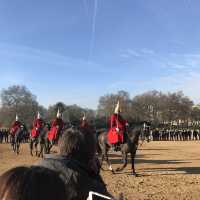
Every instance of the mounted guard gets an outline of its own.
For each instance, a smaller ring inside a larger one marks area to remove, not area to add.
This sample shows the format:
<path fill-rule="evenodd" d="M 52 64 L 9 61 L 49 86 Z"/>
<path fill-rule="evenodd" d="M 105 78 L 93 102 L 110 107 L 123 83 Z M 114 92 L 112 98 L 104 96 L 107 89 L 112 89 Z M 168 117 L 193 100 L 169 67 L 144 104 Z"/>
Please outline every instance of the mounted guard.
<path fill-rule="evenodd" d="M 44 127 L 45 123 L 43 119 L 42 119 L 40 114 L 38 111 L 37 117 L 34 121 L 33 124 L 33 128 L 31 132 L 31 136 L 32 138 L 36 138 L 40 135 L 41 131 Z"/>
<path fill-rule="evenodd" d="M 16 118 L 12 125 L 10 130 L 11 138 L 11 145 L 13 149 L 13 151 L 17 153 L 18 155 L 19 153 L 19 151 L 20 143 L 22 139 L 22 130 L 24 126 L 23 125 L 19 120 L 18 116 L 16 113 Z"/>
<path fill-rule="evenodd" d="M 10 130 L 11 136 L 15 136 L 15 135 L 20 128 L 21 128 L 22 124 L 19 120 L 18 116 L 16 113 L 16 118 L 12 125 Z"/>
<path fill-rule="evenodd" d="M 114 114 L 111 115 L 109 122 L 109 128 L 110 126 L 108 133 L 108 141 L 113 147 L 114 145 L 114 150 L 116 151 L 120 149 L 120 145 L 124 143 L 126 130 L 128 125 L 128 124 L 127 120 L 124 120 L 120 113 L 121 113 L 121 111 L 119 101 L 118 102 L 114 111 Z"/>
<path fill-rule="evenodd" d="M 51 124 L 51 128 L 48 134 L 48 138 L 51 144 L 52 144 L 57 140 L 64 128 L 64 121 L 62 119 L 62 115 L 59 110 L 59 108 L 57 114 L 55 121 L 54 119 L 53 122 Z"/>

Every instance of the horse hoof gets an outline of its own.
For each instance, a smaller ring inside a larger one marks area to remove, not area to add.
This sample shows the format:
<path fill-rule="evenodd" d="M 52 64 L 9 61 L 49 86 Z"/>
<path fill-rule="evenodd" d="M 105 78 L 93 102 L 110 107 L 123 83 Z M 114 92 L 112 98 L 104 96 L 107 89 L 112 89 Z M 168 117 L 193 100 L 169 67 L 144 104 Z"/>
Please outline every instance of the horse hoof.
<path fill-rule="evenodd" d="M 130 175 L 137 177 L 139 177 L 139 175 L 134 172 Z"/>
<path fill-rule="evenodd" d="M 121 168 L 117 168 L 116 170 L 117 172 L 122 170 L 119 169 Z"/>
<path fill-rule="evenodd" d="M 102 167 L 99 168 L 103 171 L 104 171 L 106 170 Z"/>

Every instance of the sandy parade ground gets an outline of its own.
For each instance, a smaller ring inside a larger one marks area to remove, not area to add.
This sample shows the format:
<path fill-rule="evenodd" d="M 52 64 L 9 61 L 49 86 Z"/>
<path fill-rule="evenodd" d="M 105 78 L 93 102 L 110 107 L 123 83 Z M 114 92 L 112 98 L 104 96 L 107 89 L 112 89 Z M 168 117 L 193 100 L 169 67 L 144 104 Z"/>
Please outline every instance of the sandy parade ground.
<path fill-rule="evenodd" d="M 145 143 L 138 149 L 136 160 L 136 171 L 140 177 L 135 177 L 130 174 L 130 163 L 125 170 L 117 174 L 113 174 L 109 171 L 102 171 L 101 173 L 109 191 L 116 197 L 121 193 L 123 193 L 125 199 L 131 200 L 138 199 L 144 200 L 151 199 L 155 200 L 166 199 L 200 199 L 200 141 L 185 141 L 173 142 L 164 141 L 160 142 L 155 142 Z M 28 144 L 23 144 L 19 155 L 14 154 L 11 149 L 10 144 L 0 144 L 0 174 L 15 166 L 24 165 L 30 165 L 39 159 L 36 157 L 31 157 L 28 150 Z M 110 159 L 113 164 L 113 168 L 117 168 L 121 163 L 121 158 L 119 154 L 111 154 Z M 52 152 L 56 153 L 56 147 Z M 106 170 L 106 165 L 103 166 Z"/>

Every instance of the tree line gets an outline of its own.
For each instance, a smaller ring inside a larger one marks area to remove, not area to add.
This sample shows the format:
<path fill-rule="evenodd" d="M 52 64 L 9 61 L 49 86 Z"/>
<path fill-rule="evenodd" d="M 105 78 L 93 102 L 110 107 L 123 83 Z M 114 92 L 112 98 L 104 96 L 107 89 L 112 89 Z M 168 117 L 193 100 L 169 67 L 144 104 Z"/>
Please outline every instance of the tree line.
<path fill-rule="evenodd" d="M 0 113 L 0 126 L 9 127 L 14 120 L 17 113 L 21 121 L 30 127 L 38 112 L 39 111 L 47 122 L 50 122 L 56 115 L 58 108 L 63 114 L 63 119 L 65 122 L 69 122 L 73 124 L 78 124 L 84 113 L 86 113 L 87 119 L 98 128 L 107 127 L 109 118 L 113 111 L 118 100 L 120 102 L 122 114 L 130 123 L 135 123 L 143 121 L 151 122 L 154 126 L 158 126 L 161 124 L 167 124 L 176 125 L 194 123 L 192 122 L 198 123 L 200 120 L 200 109 L 198 105 L 194 105 L 194 102 L 181 91 L 170 93 L 165 93 L 158 91 L 149 91 L 131 98 L 129 93 L 125 91 L 119 91 L 114 94 L 107 94 L 99 98 L 98 106 L 97 110 L 83 108 L 77 105 L 68 105 L 63 102 L 58 102 L 46 108 L 40 105 L 35 95 L 24 86 L 17 85 L 13 85 L 1 91 L 0 98 L 1 102 Z"/>

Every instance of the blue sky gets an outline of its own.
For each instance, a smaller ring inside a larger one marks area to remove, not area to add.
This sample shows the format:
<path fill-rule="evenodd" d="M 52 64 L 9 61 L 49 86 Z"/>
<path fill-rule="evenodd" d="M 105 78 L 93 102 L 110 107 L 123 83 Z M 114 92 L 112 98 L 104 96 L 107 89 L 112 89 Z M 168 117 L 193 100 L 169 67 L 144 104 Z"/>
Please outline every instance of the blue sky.
<path fill-rule="evenodd" d="M 51 1 L 47 0 L 0 0 L 0 70 L 1 74 L 0 83 L 0 89 L 16 84 L 24 84 L 38 97 L 38 101 L 43 105 L 47 106 L 61 100 L 67 104 L 77 104 L 84 107 L 96 108 L 100 96 L 109 93 L 114 93 L 120 90 L 127 90 L 132 96 L 154 89 L 165 92 L 182 90 L 198 104 L 200 100 L 200 21 L 200 1 L 195 0 L 71 0 Z"/>

